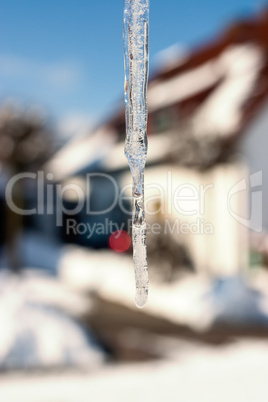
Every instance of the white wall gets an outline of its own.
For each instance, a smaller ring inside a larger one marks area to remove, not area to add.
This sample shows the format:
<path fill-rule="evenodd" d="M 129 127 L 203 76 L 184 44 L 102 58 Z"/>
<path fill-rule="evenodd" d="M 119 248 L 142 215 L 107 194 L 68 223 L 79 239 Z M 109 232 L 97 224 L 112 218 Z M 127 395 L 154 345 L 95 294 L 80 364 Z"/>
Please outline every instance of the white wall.
<path fill-rule="evenodd" d="M 153 205 L 153 199 L 159 197 L 159 201 L 154 205 L 161 206 L 162 210 L 153 216 L 147 211 L 147 223 L 151 225 L 158 222 L 168 230 L 167 222 L 170 222 L 173 238 L 186 246 L 196 269 L 214 276 L 227 276 L 234 275 L 247 267 L 248 247 L 248 228 L 236 219 L 236 216 L 244 218 L 247 213 L 247 191 L 235 191 L 230 200 L 230 206 L 228 202 L 228 196 L 233 187 L 247 176 L 247 169 L 238 159 L 230 163 L 218 165 L 203 173 L 196 170 L 168 165 L 147 168 L 145 176 L 145 202 L 149 211 Z M 174 200 L 177 189 L 181 189 L 179 196 L 178 209 Z M 131 178 L 127 174 L 122 180 L 122 184 L 131 183 Z M 163 190 L 159 192 L 156 188 L 157 184 Z M 178 221 L 178 226 L 174 225 Z"/>
<path fill-rule="evenodd" d="M 254 199 L 254 202 L 251 207 L 252 221 L 252 227 L 261 229 L 259 222 L 261 210 L 262 210 L 262 225 L 264 230 L 268 232 L 268 101 L 243 134 L 240 141 L 239 140 L 238 148 L 247 163 L 250 175 L 260 171 L 262 172 L 262 186 L 251 188 L 251 193 L 249 198 L 249 202 L 254 191 L 261 190 L 262 192 L 262 206 L 260 200 Z"/>

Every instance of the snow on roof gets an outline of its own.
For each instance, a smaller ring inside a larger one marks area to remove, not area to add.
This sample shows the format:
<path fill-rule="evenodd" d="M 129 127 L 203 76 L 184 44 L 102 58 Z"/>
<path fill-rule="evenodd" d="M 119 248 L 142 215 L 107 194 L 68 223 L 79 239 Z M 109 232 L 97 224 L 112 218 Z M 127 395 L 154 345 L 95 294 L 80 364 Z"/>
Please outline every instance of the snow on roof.
<path fill-rule="evenodd" d="M 215 63 L 216 69 L 224 75 L 224 79 L 206 100 L 202 103 L 193 119 L 194 123 L 194 130 L 195 134 L 204 135 L 226 135 L 231 134 L 238 129 L 242 116 L 241 108 L 246 99 L 250 96 L 262 65 L 263 57 L 260 49 L 254 45 L 248 44 L 247 45 L 231 46 L 227 48 Z"/>
<path fill-rule="evenodd" d="M 198 48 L 186 57 L 184 61 L 178 60 L 176 65 L 169 63 L 150 80 L 148 90 L 148 103 L 149 119 L 151 113 L 175 105 L 181 119 L 184 119 L 183 105 L 186 104 L 187 116 L 190 120 L 191 129 L 197 137 L 207 136 L 216 137 L 221 137 L 223 143 L 240 133 L 261 104 L 267 97 L 267 67 L 265 57 L 268 52 L 267 42 L 268 28 L 268 12 L 249 21 L 239 21 L 217 38 L 207 45 Z M 47 170 L 54 173 L 56 180 L 60 180 L 78 172 L 97 161 L 101 162 L 102 167 L 111 170 L 121 169 L 127 165 L 123 151 L 122 129 L 124 125 L 123 103 L 118 114 L 114 113 L 113 117 L 88 138 L 81 139 L 68 144 L 47 164 Z M 164 136 L 168 137 L 167 132 L 163 133 L 161 141 L 155 138 L 153 123 L 149 128 L 150 138 L 148 160 L 156 161 L 166 153 L 166 148 L 170 147 L 170 143 Z M 179 124 L 173 129 L 180 135 Z M 182 105 L 182 114 L 179 113 Z"/>
<path fill-rule="evenodd" d="M 174 77 L 166 81 L 161 82 L 155 81 L 149 86 L 148 93 L 148 107 L 150 112 L 154 111 L 154 110 L 166 107 L 171 104 L 176 103 L 180 101 L 212 86 L 222 77 L 214 67 L 214 63 L 210 61 L 201 66 Z"/>
<path fill-rule="evenodd" d="M 182 65 L 188 59 L 189 55 L 188 50 L 184 45 L 177 43 L 174 44 L 160 51 L 155 55 L 153 60 L 153 64 L 157 66 L 158 69 L 163 69 L 161 70 L 168 71 L 175 67 L 173 66 L 177 66 L 180 64 Z"/>
<path fill-rule="evenodd" d="M 44 166 L 47 173 L 53 173 L 55 182 L 56 181 L 64 179 L 74 174 L 83 169 L 90 164 L 96 162 L 106 156 L 110 149 L 112 144 L 115 142 L 116 138 L 113 130 L 106 127 L 102 127 L 92 133 L 90 137 L 80 138 L 76 138 L 72 141 L 71 141 L 63 148 Z"/>
<path fill-rule="evenodd" d="M 217 83 L 217 87 L 208 98 L 199 108 L 196 116 L 194 116 L 195 133 L 200 134 L 215 134 L 226 135 L 233 132 L 237 128 L 241 118 L 240 109 L 243 103 L 250 94 L 261 67 L 263 58 L 261 51 L 257 46 L 251 44 L 228 46 L 219 56 L 209 61 L 198 67 L 185 72 L 160 83 L 156 79 L 150 86 L 148 92 L 148 104 L 150 112 L 159 109 L 164 108 L 172 104 L 177 103 L 211 87 Z"/>

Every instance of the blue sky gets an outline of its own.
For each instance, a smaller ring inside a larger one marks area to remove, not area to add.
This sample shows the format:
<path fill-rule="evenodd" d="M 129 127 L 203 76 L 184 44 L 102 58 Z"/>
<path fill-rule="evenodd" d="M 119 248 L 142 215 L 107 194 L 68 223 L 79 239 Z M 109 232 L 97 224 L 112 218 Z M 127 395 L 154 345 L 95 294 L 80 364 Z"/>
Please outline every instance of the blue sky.
<path fill-rule="evenodd" d="M 123 82 L 124 78 L 122 40 L 122 28 L 123 0 L 45 0 L 0 0 L 0 98 L 13 97 L 29 104 L 36 103 L 44 107 L 49 115 L 60 123 L 62 130 L 70 131 L 87 122 L 96 122 L 116 107 L 123 94 Z M 263 1 L 241 0 L 209 1 L 191 0 L 184 1 L 172 0 L 151 0 L 150 9 L 150 67 L 154 67 L 157 53 L 177 43 L 185 47 L 190 48 L 209 39 L 231 21 L 238 17 L 259 12 L 263 5 Z"/>

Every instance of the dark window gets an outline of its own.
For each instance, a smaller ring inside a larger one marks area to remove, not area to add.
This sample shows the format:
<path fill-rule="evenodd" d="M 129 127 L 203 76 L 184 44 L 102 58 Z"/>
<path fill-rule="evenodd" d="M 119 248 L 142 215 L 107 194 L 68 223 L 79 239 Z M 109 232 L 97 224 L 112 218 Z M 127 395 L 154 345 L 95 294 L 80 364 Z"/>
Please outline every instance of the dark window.
<path fill-rule="evenodd" d="M 175 123 L 175 116 L 173 108 L 169 107 L 161 110 L 159 110 L 152 115 L 152 132 L 155 133 L 160 133 L 169 130 L 173 128 Z"/>

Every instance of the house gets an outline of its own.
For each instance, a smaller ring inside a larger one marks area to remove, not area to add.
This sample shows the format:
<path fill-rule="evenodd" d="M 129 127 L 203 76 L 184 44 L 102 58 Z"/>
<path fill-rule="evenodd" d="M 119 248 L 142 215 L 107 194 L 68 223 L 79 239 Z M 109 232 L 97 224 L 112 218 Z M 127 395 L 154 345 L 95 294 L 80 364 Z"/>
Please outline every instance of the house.
<path fill-rule="evenodd" d="M 194 268 L 216 276 L 234 275 L 248 268 L 250 235 L 254 232 L 258 239 L 268 231 L 268 214 L 263 207 L 268 203 L 268 160 L 266 156 L 268 123 L 268 10 L 258 15 L 235 22 L 209 42 L 194 49 L 184 57 L 164 66 L 150 77 L 148 89 L 148 153 L 145 176 L 145 201 L 147 209 L 147 221 L 149 228 L 148 241 L 155 224 L 159 231 L 166 236 L 168 244 L 174 243 L 174 249 L 183 247 Z M 122 104 L 117 113 L 103 123 L 89 136 L 75 139 L 58 152 L 46 166 L 46 170 L 53 173 L 55 180 L 62 183 L 75 177 L 84 177 L 87 172 L 100 172 L 111 175 L 125 192 L 125 196 L 129 198 L 131 178 L 124 152 L 125 125 L 124 120 L 124 109 Z M 99 192 L 99 201 L 108 195 L 103 185 L 103 193 Z M 151 243 L 159 244 L 156 232 Z M 161 252 L 167 246 L 160 243 Z M 89 192 L 95 192 L 93 186 Z M 152 246 L 153 252 L 158 251 Z"/>

